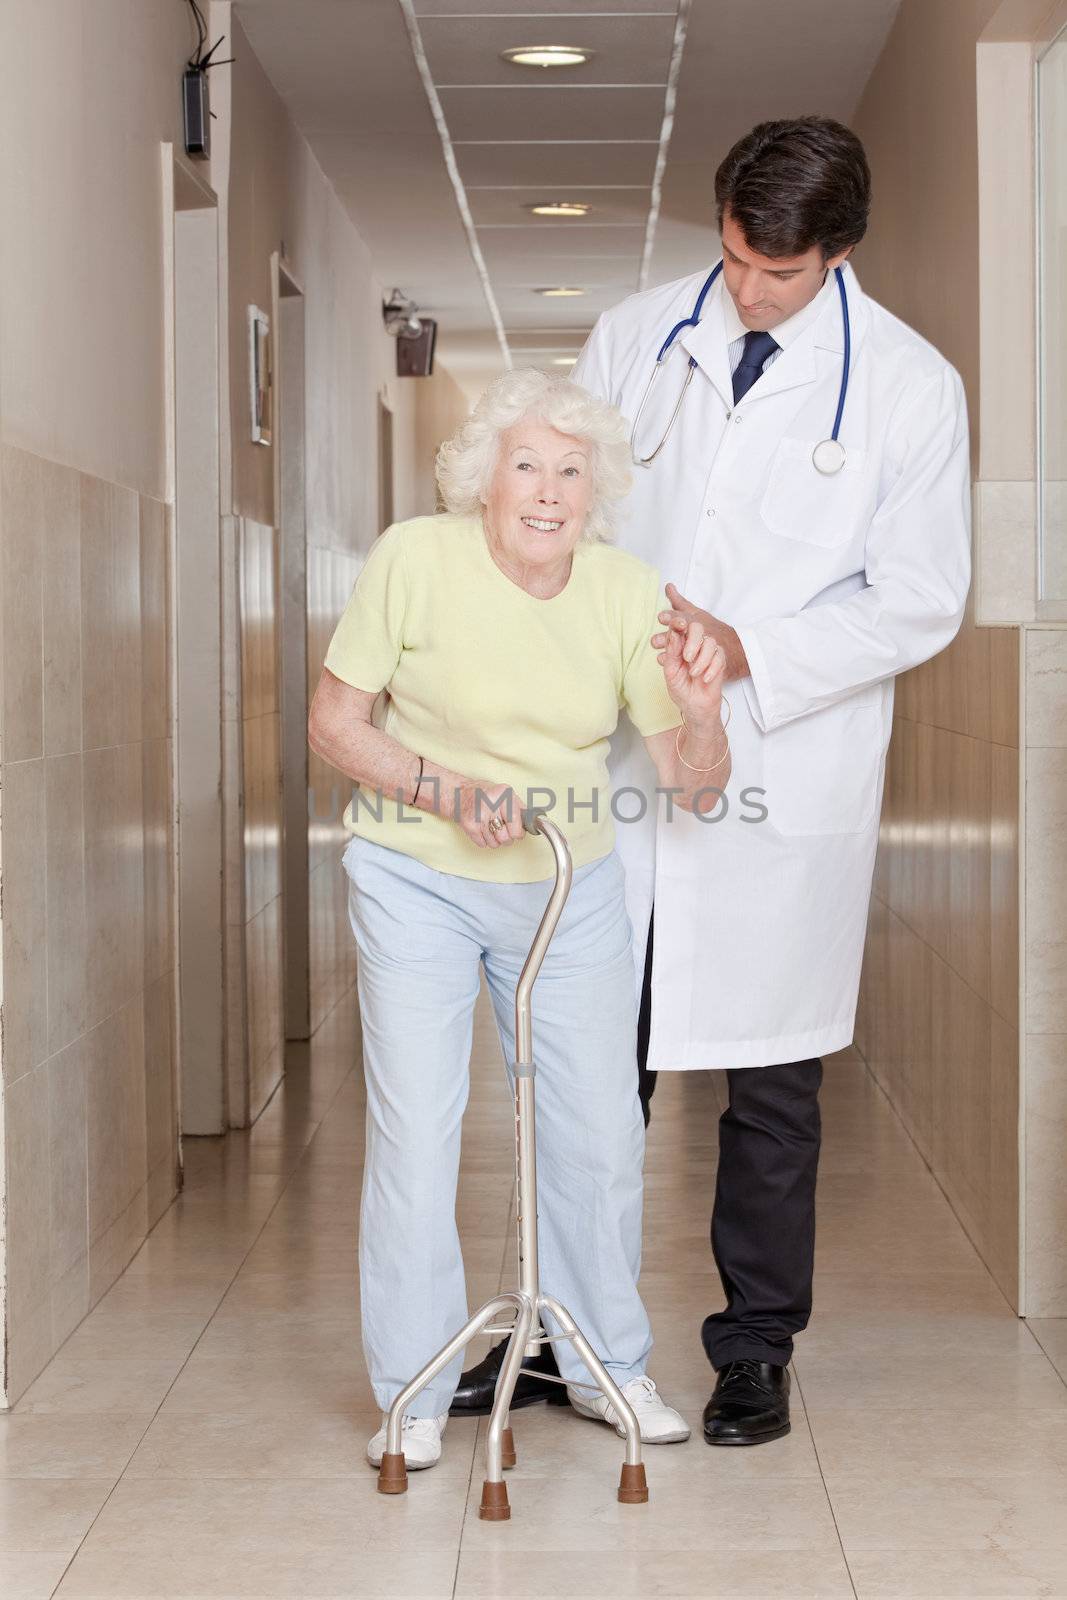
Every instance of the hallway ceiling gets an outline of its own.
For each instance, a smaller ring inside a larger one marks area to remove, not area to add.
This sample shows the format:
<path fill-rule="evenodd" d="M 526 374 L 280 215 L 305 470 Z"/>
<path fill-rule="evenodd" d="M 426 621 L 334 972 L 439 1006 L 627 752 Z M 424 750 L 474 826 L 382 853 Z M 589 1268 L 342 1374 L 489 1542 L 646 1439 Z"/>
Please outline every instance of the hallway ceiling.
<path fill-rule="evenodd" d="M 717 253 L 712 188 L 715 167 L 733 142 L 759 120 L 816 111 L 849 121 L 882 47 L 900 0 L 512 0 L 237 0 L 236 10 L 258 58 L 364 238 L 383 286 L 398 285 L 439 322 L 438 358 L 472 396 L 506 364 L 554 364 L 576 354 L 599 311 L 636 289 L 693 271 Z M 501 57 L 511 47 L 548 44 L 579 45 L 593 54 L 583 66 L 546 70 L 515 66 Z M 585 217 L 562 219 L 533 216 L 530 204 L 563 200 L 589 204 Z M 556 285 L 583 289 L 577 298 L 547 298 L 536 291 Z"/>

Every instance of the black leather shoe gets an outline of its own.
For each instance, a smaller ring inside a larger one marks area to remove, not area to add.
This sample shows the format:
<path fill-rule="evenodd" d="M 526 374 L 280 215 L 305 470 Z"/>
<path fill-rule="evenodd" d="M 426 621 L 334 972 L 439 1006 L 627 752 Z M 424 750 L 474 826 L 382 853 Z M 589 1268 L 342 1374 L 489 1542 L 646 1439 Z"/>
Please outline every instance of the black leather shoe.
<path fill-rule="evenodd" d="M 704 1411 L 703 1426 L 705 1441 L 711 1445 L 748 1445 L 766 1442 L 782 1437 L 790 1431 L 789 1408 L 790 1379 L 787 1367 L 748 1359 L 741 1359 L 728 1363 L 719 1371 L 715 1389 Z"/>
<path fill-rule="evenodd" d="M 450 1411 L 451 1416 L 477 1416 L 489 1414 L 493 1407 L 497 1380 L 510 1342 L 505 1338 L 492 1348 L 480 1363 L 462 1374 Z M 524 1359 L 510 1409 L 515 1410 L 543 1401 L 560 1406 L 569 1406 L 566 1389 L 559 1384 L 548 1382 L 540 1374 L 559 1375 L 551 1344 L 543 1345 L 537 1357 Z"/>

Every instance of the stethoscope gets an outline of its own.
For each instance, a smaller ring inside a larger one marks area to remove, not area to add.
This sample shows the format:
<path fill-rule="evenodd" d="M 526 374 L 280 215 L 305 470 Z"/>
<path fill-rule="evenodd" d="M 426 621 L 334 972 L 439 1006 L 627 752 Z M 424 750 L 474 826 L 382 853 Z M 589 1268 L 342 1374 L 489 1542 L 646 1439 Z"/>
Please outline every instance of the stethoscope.
<path fill-rule="evenodd" d="M 721 260 L 705 280 L 690 316 L 678 322 L 671 330 L 661 346 L 640 403 L 631 432 L 630 443 L 634 465 L 648 467 L 666 444 L 678 416 L 697 363 L 693 356 L 689 357 L 686 377 L 662 438 L 650 455 L 643 457 L 637 453 L 636 438 L 639 424 L 655 380 L 679 333 L 687 327 L 696 327 L 699 323 L 706 295 L 724 268 Z M 831 436 L 815 445 L 812 452 L 812 464 L 822 475 L 833 476 L 841 470 L 845 461 L 845 451 L 838 438 L 848 389 L 850 363 L 850 320 L 843 271 L 838 267 L 834 269 L 841 301 L 844 341 L 843 365 L 837 408 Z"/>

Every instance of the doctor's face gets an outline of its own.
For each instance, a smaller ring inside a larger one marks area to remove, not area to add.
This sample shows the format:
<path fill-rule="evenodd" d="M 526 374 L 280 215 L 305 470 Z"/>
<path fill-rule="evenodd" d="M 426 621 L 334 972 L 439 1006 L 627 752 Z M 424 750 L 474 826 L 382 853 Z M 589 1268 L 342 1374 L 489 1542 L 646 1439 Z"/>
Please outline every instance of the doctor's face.
<path fill-rule="evenodd" d="M 842 263 L 850 253 L 851 248 L 825 261 L 819 247 L 813 247 L 802 255 L 791 258 L 774 258 L 763 256 L 749 247 L 742 232 L 726 209 L 723 216 L 722 235 L 724 264 L 723 276 L 742 323 L 751 331 L 770 331 L 806 306 L 819 292 L 829 271 Z"/>
<path fill-rule="evenodd" d="M 582 533 L 593 495 L 592 464 L 588 442 L 562 433 L 538 419 L 528 417 L 501 435 L 498 456 L 486 499 L 486 522 L 490 543 L 516 569 L 547 568 L 566 561 Z"/>

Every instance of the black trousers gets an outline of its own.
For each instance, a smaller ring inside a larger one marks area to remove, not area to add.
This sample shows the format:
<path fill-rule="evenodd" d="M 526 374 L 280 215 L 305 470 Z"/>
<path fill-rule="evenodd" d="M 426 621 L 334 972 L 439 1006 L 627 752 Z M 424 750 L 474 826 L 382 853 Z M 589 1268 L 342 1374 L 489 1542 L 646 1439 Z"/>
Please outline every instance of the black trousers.
<path fill-rule="evenodd" d="M 815 1192 L 821 1133 L 818 1093 L 822 1078 L 822 1062 L 815 1057 L 806 1061 L 727 1071 L 729 1104 L 719 1121 L 719 1164 L 711 1230 L 712 1249 L 727 1301 L 726 1308 L 705 1318 L 701 1336 L 709 1360 L 716 1369 L 735 1359 L 751 1359 L 785 1365 L 792 1358 L 793 1336 L 805 1327 L 811 1312 L 815 1230 Z M 638 1027 L 639 1090 L 647 1127 L 656 1076 L 646 1068 L 650 1029 L 653 928 L 650 922 Z"/>

